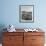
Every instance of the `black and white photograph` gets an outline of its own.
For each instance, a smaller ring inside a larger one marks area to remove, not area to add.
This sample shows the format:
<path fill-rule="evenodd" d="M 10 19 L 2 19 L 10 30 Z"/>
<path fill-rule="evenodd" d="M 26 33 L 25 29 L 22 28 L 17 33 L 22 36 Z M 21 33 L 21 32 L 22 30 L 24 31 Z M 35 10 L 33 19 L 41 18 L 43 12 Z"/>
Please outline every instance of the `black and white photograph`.
<path fill-rule="evenodd" d="M 34 5 L 20 5 L 19 10 L 19 21 L 22 22 L 34 22 Z"/>

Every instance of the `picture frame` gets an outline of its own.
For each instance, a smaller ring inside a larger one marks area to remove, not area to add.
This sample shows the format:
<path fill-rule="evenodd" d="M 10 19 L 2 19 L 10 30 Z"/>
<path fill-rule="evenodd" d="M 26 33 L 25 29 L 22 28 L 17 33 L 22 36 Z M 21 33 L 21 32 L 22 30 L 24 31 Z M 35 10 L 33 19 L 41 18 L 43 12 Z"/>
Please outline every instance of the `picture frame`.
<path fill-rule="evenodd" d="M 34 22 L 34 5 L 19 5 L 19 21 L 22 22 L 26 23 L 33 22 Z"/>

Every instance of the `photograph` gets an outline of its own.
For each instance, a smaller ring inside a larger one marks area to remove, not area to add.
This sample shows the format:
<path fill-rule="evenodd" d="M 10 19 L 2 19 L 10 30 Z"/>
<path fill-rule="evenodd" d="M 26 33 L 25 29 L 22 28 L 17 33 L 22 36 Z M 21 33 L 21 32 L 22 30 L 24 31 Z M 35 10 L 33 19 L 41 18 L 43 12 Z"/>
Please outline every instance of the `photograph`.
<path fill-rule="evenodd" d="M 34 22 L 34 5 L 20 5 L 19 8 L 19 21 L 22 22 Z"/>

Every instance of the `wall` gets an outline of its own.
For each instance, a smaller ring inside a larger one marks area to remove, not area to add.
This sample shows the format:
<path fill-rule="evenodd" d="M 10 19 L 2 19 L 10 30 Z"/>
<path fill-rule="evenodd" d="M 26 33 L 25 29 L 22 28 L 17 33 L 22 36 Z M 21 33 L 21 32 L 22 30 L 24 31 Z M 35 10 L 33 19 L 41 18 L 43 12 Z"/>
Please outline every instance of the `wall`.
<path fill-rule="evenodd" d="M 34 27 L 41 27 L 46 28 L 46 21 L 45 23 L 46 17 L 46 4 L 45 6 L 46 2 L 46 1 L 40 0 L 1 0 L 1 9 L 0 22 L 0 26 L 2 24 L 6 26 L 10 24 L 12 24 L 17 28 L 28 28 L 31 27 L 29 28 Z M 20 23 L 19 20 L 19 5 L 34 5 L 34 23 Z"/>

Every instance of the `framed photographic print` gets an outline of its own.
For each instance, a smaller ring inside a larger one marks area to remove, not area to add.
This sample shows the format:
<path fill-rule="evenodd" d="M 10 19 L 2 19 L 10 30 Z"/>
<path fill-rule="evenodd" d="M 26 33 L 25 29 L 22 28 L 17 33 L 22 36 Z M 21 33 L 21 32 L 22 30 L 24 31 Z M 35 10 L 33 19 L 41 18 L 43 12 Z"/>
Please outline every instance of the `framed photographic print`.
<path fill-rule="evenodd" d="M 34 22 L 34 5 L 20 5 L 19 8 L 19 21 L 22 22 L 29 23 L 30 22 Z"/>

